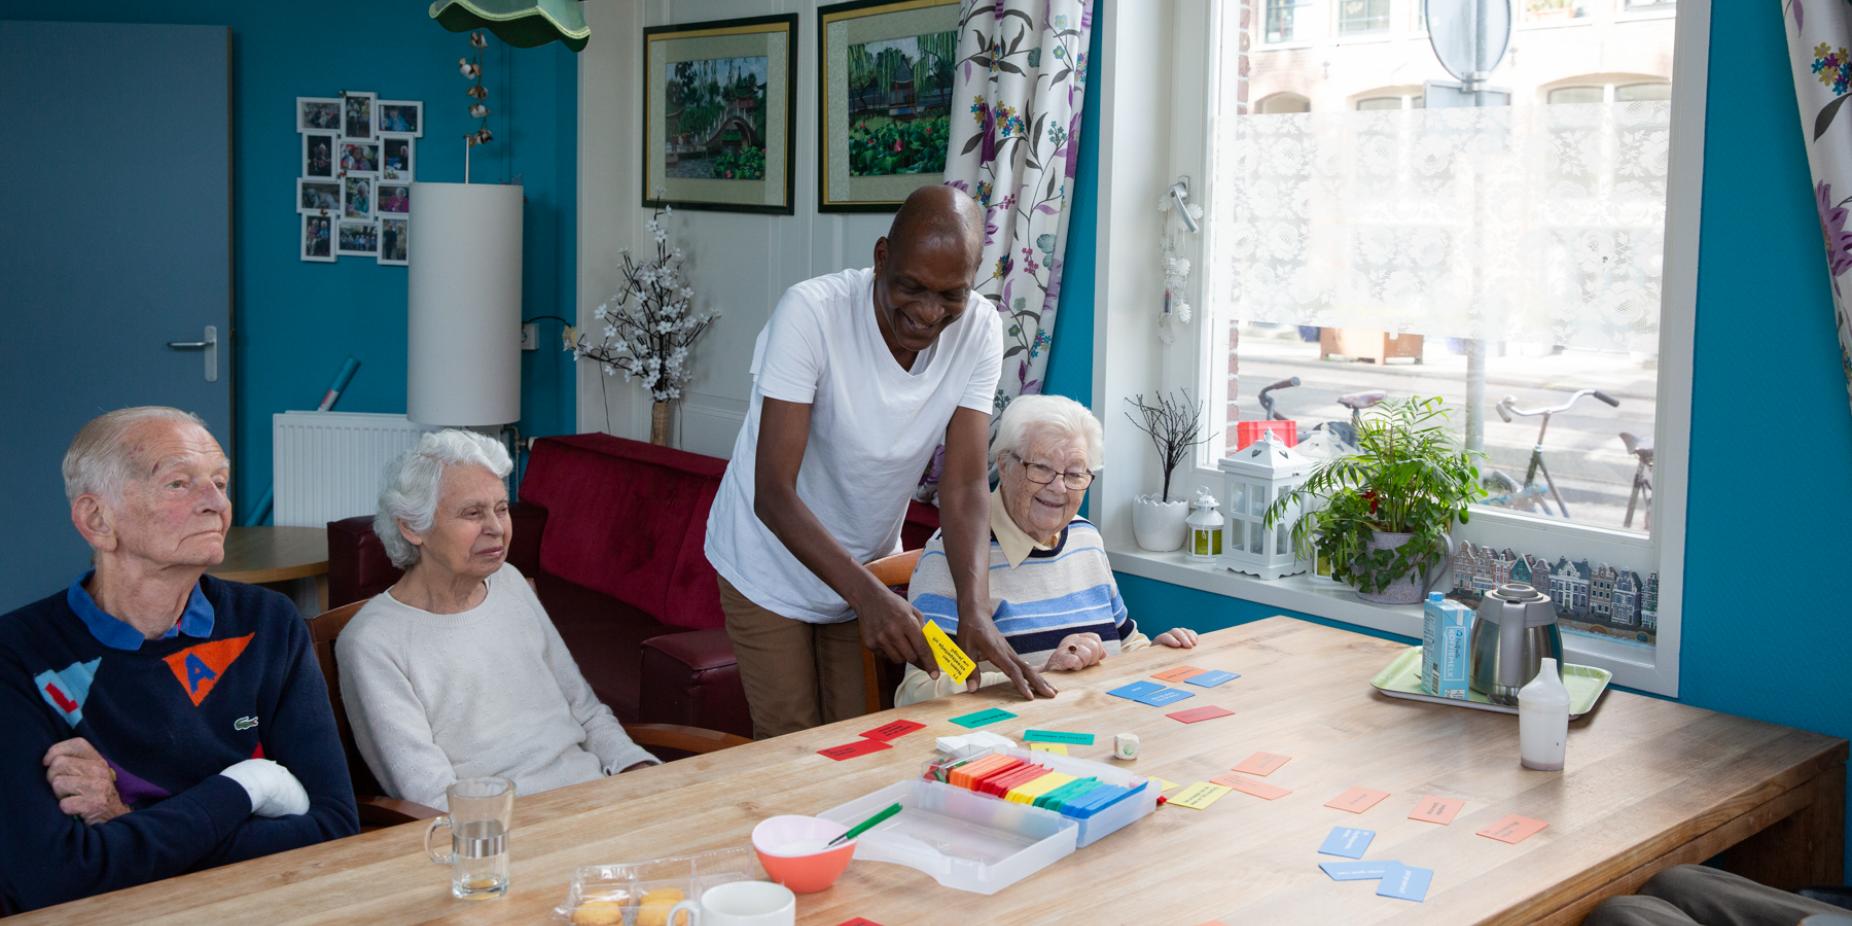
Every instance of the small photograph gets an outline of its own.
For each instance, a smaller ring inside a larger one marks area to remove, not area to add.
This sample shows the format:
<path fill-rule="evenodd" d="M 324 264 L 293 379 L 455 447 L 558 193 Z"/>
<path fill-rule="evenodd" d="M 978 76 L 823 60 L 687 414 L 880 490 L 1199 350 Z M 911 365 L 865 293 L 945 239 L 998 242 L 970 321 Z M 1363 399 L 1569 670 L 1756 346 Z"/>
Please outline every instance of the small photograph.
<path fill-rule="evenodd" d="M 381 142 L 383 175 L 409 181 L 414 175 L 414 141 L 409 138 L 384 137 Z"/>
<path fill-rule="evenodd" d="M 344 219 L 337 222 L 336 235 L 336 251 L 337 255 L 377 256 L 379 252 L 378 243 L 378 226 L 376 222 L 368 220 L 350 220 Z"/>
<path fill-rule="evenodd" d="M 371 139 L 376 137 L 376 128 L 374 120 L 376 93 L 344 93 L 342 97 L 342 114 L 341 133 L 347 137 L 357 139 Z"/>
<path fill-rule="evenodd" d="M 310 132 L 302 135 L 303 153 L 303 161 L 302 176 L 314 178 L 331 178 L 335 176 L 335 154 L 337 142 L 335 134 Z"/>
<path fill-rule="evenodd" d="M 337 98 L 318 98 L 298 97 L 296 100 L 297 132 L 318 132 L 338 133 L 342 130 L 341 101 Z"/>
<path fill-rule="evenodd" d="M 356 140 L 344 138 L 340 142 L 340 170 L 344 173 L 376 174 L 379 170 L 380 158 L 380 143 L 376 141 Z"/>
<path fill-rule="evenodd" d="M 376 186 L 376 201 L 375 212 L 380 215 L 409 215 L 411 208 L 411 190 L 409 184 L 380 182 Z"/>
<path fill-rule="evenodd" d="M 373 179 L 366 177 L 345 177 L 343 181 L 341 204 L 342 217 L 349 219 L 369 219 L 374 216 L 373 203 Z"/>
<path fill-rule="evenodd" d="M 422 137 L 422 103 L 417 101 L 379 100 L 375 106 L 377 131 L 382 135 L 397 134 L 418 137 Z"/>
<path fill-rule="evenodd" d="M 379 222 L 379 245 L 378 264 L 408 266 L 409 228 L 409 220 L 404 218 L 381 218 Z"/>
<path fill-rule="evenodd" d="M 301 249 L 301 259 L 305 261 L 332 262 L 336 259 L 333 250 L 333 236 L 331 227 L 335 220 L 330 216 L 304 214 L 302 218 Z"/>
<path fill-rule="evenodd" d="M 297 183 L 297 211 L 305 213 L 327 212 L 331 214 L 339 211 L 341 203 L 340 196 L 340 182 L 336 180 L 319 180 L 311 178 L 298 178 Z"/>

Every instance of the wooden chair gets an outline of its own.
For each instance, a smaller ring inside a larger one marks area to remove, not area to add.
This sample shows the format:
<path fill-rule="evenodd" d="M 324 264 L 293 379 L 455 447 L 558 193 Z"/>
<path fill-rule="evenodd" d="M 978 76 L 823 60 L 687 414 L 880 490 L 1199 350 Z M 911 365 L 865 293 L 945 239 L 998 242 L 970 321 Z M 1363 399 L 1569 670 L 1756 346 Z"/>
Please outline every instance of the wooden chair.
<path fill-rule="evenodd" d="M 326 683 L 336 726 L 345 753 L 363 830 L 367 830 L 437 817 L 442 811 L 415 802 L 387 797 L 358 750 L 341 694 L 335 648 L 337 636 L 365 604 L 364 599 L 330 610 L 308 622 L 317 661 Z M 626 733 L 637 743 L 667 761 L 689 755 L 704 754 L 752 742 L 744 737 L 707 729 L 672 724 L 640 723 L 623 725 Z"/>
<path fill-rule="evenodd" d="M 897 665 L 864 648 L 863 659 L 865 694 L 867 712 L 872 713 L 893 707 L 894 692 L 904 674 L 904 666 Z M 913 549 L 877 559 L 865 565 L 878 580 L 902 596 L 906 596 L 912 575 L 923 553 L 923 549 Z"/>

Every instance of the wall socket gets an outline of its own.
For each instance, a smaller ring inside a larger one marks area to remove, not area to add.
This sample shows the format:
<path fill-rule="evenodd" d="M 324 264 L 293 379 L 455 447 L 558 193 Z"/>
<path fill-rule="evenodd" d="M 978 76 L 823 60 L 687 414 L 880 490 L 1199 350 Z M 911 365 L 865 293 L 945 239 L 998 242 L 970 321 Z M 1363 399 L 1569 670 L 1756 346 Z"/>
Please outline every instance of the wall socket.
<path fill-rule="evenodd" d="M 521 327 L 521 351 L 536 351 L 538 347 L 538 326 L 536 322 L 524 322 Z"/>

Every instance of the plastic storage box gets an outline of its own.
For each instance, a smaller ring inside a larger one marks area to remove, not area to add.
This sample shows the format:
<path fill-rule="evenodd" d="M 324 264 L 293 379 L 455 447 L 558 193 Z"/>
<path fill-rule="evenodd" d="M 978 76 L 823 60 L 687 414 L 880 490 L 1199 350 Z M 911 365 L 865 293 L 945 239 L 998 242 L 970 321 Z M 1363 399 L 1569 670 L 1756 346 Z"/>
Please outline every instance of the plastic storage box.
<path fill-rule="evenodd" d="M 609 923 L 613 911 L 624 926 L 658 926 L 676 899 L 698 899 L 707 889 L 729 882 L 763 878 L 761 869 L 749 850 L 740 847 L 681 856 L 675 856 L 630 863 L 578 867 L 570 884 L 566 901 L 554 911 L 559 921 L 573 923 Z"/>

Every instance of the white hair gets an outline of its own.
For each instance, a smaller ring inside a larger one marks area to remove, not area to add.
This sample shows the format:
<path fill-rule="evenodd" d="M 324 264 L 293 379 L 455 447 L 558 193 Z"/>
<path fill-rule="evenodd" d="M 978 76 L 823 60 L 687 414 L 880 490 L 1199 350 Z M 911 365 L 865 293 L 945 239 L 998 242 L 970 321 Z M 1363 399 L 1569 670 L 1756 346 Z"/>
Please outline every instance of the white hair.
<path fill-rule="evenodd" d="M 994 466 L 1003 454 L 1013 452 L 1020 456 L 1033 435 L 1045 431 L 1080 440 L 1086 455 L 1088 470 L 1096 472 L 1103 467 L 1103 432 L 1101 424 L 1086 407 L 1064 396 L 1031 394 L 1019 396 L 1011 401 L 1000 417 L 992 444 L 991 462 Z"/>
<path fill-rule="evenodd" d="M 138 406 L 114 410 L 92 419 L 81 428 L 67 449 L 61 467 L 67 501 L 73 502 L 82 495 L 95 494 L 113 503 L 120 500 L 123 487 L 135 476 L 141 462 L 135 458 L 135 448 L 126 438 L 133 429 L 148 421 L 163 420 L 195 425 L 205 429 L 205 422 L 193 413 L 166 406 Z"/>
<path fill-rule="evenodd" d="M 407 570 L 421 558 L 420 548 L 406 540 L 398 528 L 401 523 L 416 534 L 428 531 L 434 522 L 443 474 L 448 466 L 474 465 L 483 467 L 499 478 L 505 478 L 512 469 L 512 462 L 506 448 L 494 439 L 472 431 L 450 429 L 424 434 L 415 448 L 403 454 L 388 465 L 372 528 L 394 565 Z"/>

